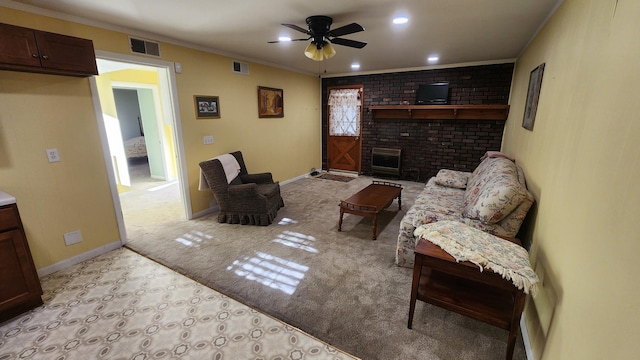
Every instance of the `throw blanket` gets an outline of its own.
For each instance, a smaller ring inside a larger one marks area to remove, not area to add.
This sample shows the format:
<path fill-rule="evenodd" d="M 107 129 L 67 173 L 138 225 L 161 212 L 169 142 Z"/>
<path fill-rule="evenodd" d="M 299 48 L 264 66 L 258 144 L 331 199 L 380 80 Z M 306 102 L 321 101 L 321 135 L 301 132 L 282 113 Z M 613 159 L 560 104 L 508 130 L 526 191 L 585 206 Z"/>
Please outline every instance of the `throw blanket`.
<path fill-rule="evenodd" d="M 479 266 L 481 272 L 485 267 L 500 275 L 505 279 L 511 281 L 517 288 L 536 296 L 539 279 L 531 267 L 527 251 L 521 246 L 456 221 L 438 221 L 438 222 L 422 225 L 413 232 L 415 236 L 429 241 L 439 246 L 458 261 L 469 261 Z"/>
<path fill-rule="evenodd" d="M 218 160 L 221 162 L 228 184 L 239 175 L 240 171 L 240 166 L 238 162 L 234 156 L 230 154 L 225 154 L 212 158 Z M 199 185 L 198 189 L 201 191 L 209 189 L 209 185 L 201 169 L 200 174 Z"/>
<path fill-rule="evenodd" d="M 487 158 L 493 158 L 500 157 L 508 159 L 514 162 L 515 162 L 515 159 L 501 152 L 497 151 L 488 151 L 481 157 L 481 161 Z"/>

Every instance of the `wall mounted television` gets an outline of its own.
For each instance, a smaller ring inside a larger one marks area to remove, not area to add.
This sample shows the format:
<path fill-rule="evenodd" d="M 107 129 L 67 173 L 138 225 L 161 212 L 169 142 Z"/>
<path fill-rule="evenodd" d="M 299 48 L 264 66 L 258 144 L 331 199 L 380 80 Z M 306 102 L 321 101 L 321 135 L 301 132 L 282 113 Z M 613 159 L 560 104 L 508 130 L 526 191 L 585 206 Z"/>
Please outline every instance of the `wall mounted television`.
<path fill-rule="evenodd" d="M 416 96 L 416 105 L 439 105 L 448 104 L 449 83 L 443 82 L 437 83 L 423 85 L 419 85 L 419 87 Z"/>

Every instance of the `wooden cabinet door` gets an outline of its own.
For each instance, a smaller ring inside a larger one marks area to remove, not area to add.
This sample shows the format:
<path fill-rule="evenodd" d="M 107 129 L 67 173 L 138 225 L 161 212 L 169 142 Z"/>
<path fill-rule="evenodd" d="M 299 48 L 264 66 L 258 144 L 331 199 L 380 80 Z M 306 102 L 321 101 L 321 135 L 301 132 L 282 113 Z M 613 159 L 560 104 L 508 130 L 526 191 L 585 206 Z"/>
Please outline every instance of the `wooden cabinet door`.
<path fill-rule="evenodd" d="M 93 44 L 90 40 L 5 24 L 0 24 L 0 69 L 77 76 L 98 75 Z"/>
<path fill-rule="evenodd" d="M 57 34 L 37 31 L 35 36 L 40 55 L 42 67 L 57 70 L 63 70 L 81 74 L 98 74 L 92 41 L 90 40 Z"/>
<path fill-rule="evenodd" d="M 12 230 L 6 232 L 0 233 L 0 319 L 4 317 L 5 310 L 18 306 L 24 303 L 29 304 L 40 301 L 41 287 L 28 250 L 25 246 L 26 241 L 20 231 L 16 230 Z"/>
<path fill-rule="evenodd" d="M 0 322 L 10 318 L 42 304 L 42 290 L 26 239 L 17 208 L 16 204 L 0 207 Z"/>
<path fill-rule="evenodd" d="M 14 64 L 27 66 L 40 67 L 40 58 L 35 38 L 34 31 L 30 29 L 3 24 L 0 24 L 0 63 Z"/>

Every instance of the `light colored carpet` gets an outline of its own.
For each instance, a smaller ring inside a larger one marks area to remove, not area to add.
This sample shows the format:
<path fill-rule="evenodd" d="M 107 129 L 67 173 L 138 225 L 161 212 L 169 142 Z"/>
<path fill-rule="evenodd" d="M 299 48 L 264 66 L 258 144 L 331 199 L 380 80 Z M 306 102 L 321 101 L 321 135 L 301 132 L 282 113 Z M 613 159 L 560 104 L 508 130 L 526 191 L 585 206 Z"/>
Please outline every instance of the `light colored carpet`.
<path fill-rule="evenodd" d="M 281 190 L 285 203 L 274 224 L 265 227 L 219 224 L 214 214 L 190 221 L 172 219 L 141 226 L 144 230 L 130 234 L 129 247 L 240 301 L 286 322 L 332 345 L 365 359 L 489 359 L 504 358 L 508 332 L 418 301 L 412 330 L 406 329 L 412 274 L 411 269 L 398 267 L 394 264 L 395 244 L 400 220 L 425 184 L 400 181 L 404 188 L 402 194 L 403 209 L 399 212 L 396 201 L 379 217 L 378 240 L 371 240 L 371 220 L 346 213 L 341 233 L 337 231 L 338 203 L 372 182 L 371 177 L 359 177 L 347 183 L 315 178 L 305 178 L 283 186 Z M 526 359 L 522 341 L 519 337 L 513 359 Z"/>

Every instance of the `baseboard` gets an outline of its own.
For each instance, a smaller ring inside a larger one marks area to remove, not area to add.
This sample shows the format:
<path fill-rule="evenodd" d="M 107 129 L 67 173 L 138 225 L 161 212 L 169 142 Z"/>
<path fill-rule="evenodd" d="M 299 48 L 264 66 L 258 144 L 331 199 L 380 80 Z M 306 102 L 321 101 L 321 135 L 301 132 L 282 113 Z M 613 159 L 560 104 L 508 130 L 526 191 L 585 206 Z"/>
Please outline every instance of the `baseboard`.
<path fill-rule="evenodd" d="M 526 323 L 525 316 L 522 316 L 520 320 L 520 327 L 524 345 L 526 355 L 528 360 L 534 360 L 534 356 L 533 351 L 531 346 L 531 342 L 529 336 L 528 329 Z"/>
<path fill-rule="evenodd" d="M 199 212 L 195 213 L 192 214 L 192 219 L 194 219 L 210 214 L 219 210 L 219 206 L 217 205 L 212 205 L 212 206 L 206 209 Z"/>
<path fill-rule="evenodd" d="M 285 185 L 294 182 L 303 178 L 306 178 L 311 176 L 308 174 L 304 174 L 290 179 L 280 182 L 279 181 L 280 185 Z"/>
<path fill-rule="evenodd" d="M 119 240 L 99 247 L 78 255 L 68 258 L 59 262 L 36 270 L 40 278 L 61 270 L 106 253 L 114 250 L 119 248 L 124 245 Z"/>

